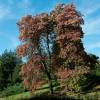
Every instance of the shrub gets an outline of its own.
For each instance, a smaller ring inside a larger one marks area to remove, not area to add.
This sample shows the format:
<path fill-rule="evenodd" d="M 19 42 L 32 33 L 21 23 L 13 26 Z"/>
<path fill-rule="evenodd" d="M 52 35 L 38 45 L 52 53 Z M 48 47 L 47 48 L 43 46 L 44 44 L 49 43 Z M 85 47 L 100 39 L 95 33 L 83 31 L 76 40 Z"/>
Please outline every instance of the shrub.
<path fill-rule="evenodd" d="M 96 76 L 100 76 L 100 63 L 96 65 L 95 72 Z"/>
<path fill-rule="evenodd" d="M 2 91 L 1 90 L 0 97 L 3 97 L 13 95 L 18 94 L 25 91 L 25 90 L 22 85 L 21 83 L 18 83 L 12 86 L 10 86 L 6 88 Z"/>
<path fill-rule="evenodd" d="M 76 76 L 71 76 L 66 79 L 66 88 L 68 91 L 75 92 L 82 92 L 83 89 L 86 81 L 87 79 L 85 75 L 79 75 L 81 76 L 74 75 Z"/>
<path fill-rule="evenodd" d="M 65 85 L 64 92 L 68 91 L 73 92 L 77 92 L 75 93 L 80 92 L 82 92 L 85 87 L 87 79 L 87 76 L 86 75 L 89 71 L 90 70 L 86 67 L 76 67 L 75 69 L 71 70 L 70 74 L 68 75 L 67 77 L 68 72 L 65 72 L 67 73 L 62 76 L 67 76 L 64 80 L 63 78 L 63 81 L 62 80 L 61 85 L 63 83 L 64 87 Z"/>
<path fill-rule="evenodd" d="M 14 69 L 12 76 L 12 81 L 14 84 L 19 82 L 20 84 L 21 80 L 21 76 L 19 74 L 21 67 L 21 65 L 16 65 L 16 67 Z"/>

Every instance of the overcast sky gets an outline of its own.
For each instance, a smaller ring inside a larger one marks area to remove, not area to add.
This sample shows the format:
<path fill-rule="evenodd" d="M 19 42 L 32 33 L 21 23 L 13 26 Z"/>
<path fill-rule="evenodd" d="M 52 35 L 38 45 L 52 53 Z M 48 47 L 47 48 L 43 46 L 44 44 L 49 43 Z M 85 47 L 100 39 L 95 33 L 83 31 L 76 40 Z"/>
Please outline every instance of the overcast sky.
<path fill-rule="evenodd" d="M 6 49 L 11 50 L 9 49 L 13 50 L 19 45 L 18 34 L 19 36 L 18 29 L 16 23 L 21 17 L 26 15 L 29 14 L 34 15 L 43 12 L 50 12 L 53 8 L 53 7 L 59 3 L 64 3 L 69 4 L 67 3 L 73 2 L 75 5 L 77 10 L 81 12 L 83 16 L 85 23 L 82 27 L 85 34 L 83 41 L 85 49 L 88 53 L 92 53 L 95 54 L 100 57 L 100 0 L 0 0 L 0 55 Z"/>

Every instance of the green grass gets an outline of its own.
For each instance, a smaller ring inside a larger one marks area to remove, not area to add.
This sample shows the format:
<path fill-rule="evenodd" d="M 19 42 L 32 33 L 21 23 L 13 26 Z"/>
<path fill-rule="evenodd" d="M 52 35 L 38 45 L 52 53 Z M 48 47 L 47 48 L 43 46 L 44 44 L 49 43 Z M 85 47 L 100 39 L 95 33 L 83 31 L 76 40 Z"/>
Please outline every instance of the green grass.
<path fill-rule="evenodd" d="M 38 96 L 44 93 L 49 92 L 49 89 L 47 88 L 45 89 L 38 90 L 32 94 L 29 93 L 31 92 L 26 92 L 19 94 L 6 97 L 2 98 L 0 98 L 0 100 L 14 100 L 27 99 L 31 98 L 33 96 Z M 56 88 L 58 87 L 54 87 L 54 91 Z"/>
<path fill-rule="evenodd" d="M 19 94 L 6 97 L 2 98 L 0 98 L 0 100 L 18 100 L 26 98 L 26 99 L 31 98 L 31 96 L 29 92 L 26 92 Z"/>
<path fill-rule="evenodd" d="M 43 86 L 41 87 L 33 93 L 31 95 L 30 92 L 26 92 L 14 95 L 2 98 L 0 98 L 0 100 L 18 100 L 25 99 L 29 99 L 33 97 L 41 96 L 41 95 L 46 93 L 49 92 L 48 84 L 43 84 L 45 85 L 41 85 Z M 74 99 L 78 100 L 76 99 L 81 100 L 100 100 L 100 91 L 94 92 L 93 91 L 89 93 L 80 94 L 76 93 L 78 94 L 68 92 L 67 94 L 66 92 L 66 97 L 72 98 L 76 98 Z M 54 90 L 57 90 L 59 88 L 59 84 L 57 87 L 57 84 L 54 88 Z M 98 87 L 95 88 L 97 88 L 100 87 L 99 85 Z"/>
<path fill-rule="evenodd" d="M 26 92 L 19 94 L 14 95 L 2 98 L 0 98 L 0 100 L 16 100 L 25 99 L 29 99 L 33 97 L 31 96 L 38 96 L 47 92 L 49 92 L 49 87 L 48 89 L 49 85 L 47 84 L 43 84 L 45 85 L 41 85 L 43 86 L 41 87 L 33 93 L 31 95 L 30 92 Z M 59 86 L 57 86 L 57 85 L 54 81 L 53 85 L 56 85 L 54 88 L 55 91 Z"/>
<path fill-rule="evenodd" d="M 100 90 L 100 85 L 98 85 L 93 88 L 94 91 L 99 90 Z"/>
<path fill-rule="evenodd" d="M 78 94 L 72 93 L 68 93 L 70 92 L 66 93 L 67 98 L 68 97 L 73 98 L 77 100 L 100 100 L 100 91 L 96 92 L 92 92 L 83 94 L 77 93 Z"/>
<path fill-rule="evenodd" d="M 28 99 L 32 98 L 32 96 L 35 96 L 33 97 L 38 96 L 49 91 L 48 89 L 41 89 L 43 90 L 38 90 L 31 95 L 29 92 L 25 92 L 20 94 L 9 96 L 4 98 L 0 98 L 0 100 L 15 100 Z M 70 93 L 67 93 L 66 96 L 72 98 L 83 100 L 100 100 L 100 92 L 90 92 L 92 93 L 82 94 L 76 94 L 72 93 L 74 94 Z M 55 87 L 55 89 L 56 89 L 56 88 Z"/>

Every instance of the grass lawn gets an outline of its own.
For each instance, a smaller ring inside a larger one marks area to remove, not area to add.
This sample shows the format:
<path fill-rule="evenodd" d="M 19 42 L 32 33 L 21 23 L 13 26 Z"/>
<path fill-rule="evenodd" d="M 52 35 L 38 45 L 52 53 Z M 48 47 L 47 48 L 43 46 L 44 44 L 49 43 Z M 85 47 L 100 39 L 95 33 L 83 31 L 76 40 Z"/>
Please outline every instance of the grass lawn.
<path fill-rule="evenodd" d="M 12 96 L 4 97 L 4 98 L 0 98 L 0 100 L 20 100 L 20 99 L 29 99 L 32 98 L 32 96 L 38 96 L 44 93 L 49 92 L 49 88 L 48 88 L 49 87 L 48 84 L 45 84 L 37 90 L 33 94 L 30 94 L 30 92 L 25 92 L 20 94 L 16 94 L 16 95 L 11 95 Z M 56 90 L 59 86 L 57 86 L 57 84 L 53 83 L 54 86 L 54 90 Z M 56 86 L 55 86 L 56 85 Z"/>
<path fill-rule="evenodd" d="M 29 99 L 33 97 L 31 96 L 38 96 L 44 93 L 49 92 L 49 89 L 48 88 L 44 89 L 38 90 L 32 94 L 29 93 L 31 92 L 26 92 L 19 94 L 6 97 L 2 98 L 0 98 L 0 100 L 16 100 L 25 99 Z M 58 87 L 54 87 L 54 91 L 56 88 Z"/>
<path fill-rule="evenodd" d="M 82 94 L 77 94 L 67 93 L 67 95 L 65 96 L 72 98 L 83 100 L 100 100 L 100 92 L 90 92 L 92 93 Z M 9 96 L 4 98 L 0 98 L 0 100 L 15 100 L 28 99 L 32 98 L 32 96 L 29 92 L 25 92 L 20 94 Z M 49 91 L 48 89 L 41 89 L 43 90 L 38 90 L 35 92 L 33 94 L 34 98 L 36 96 L 38 96 Z"/>
<path fill-rule="evenodd" d="M 76 94 L 72 93 L 74 94 L 68 92 L 67 94 L 66 92 L 66 96 L 71 97 L 77 100 L 100 100 L 100 91 L 96 92 L 92 92 L 83 94 Z"/>
<path fill-rule="evenodd" d="M 20 94 L 19 94 L 6 97 L 2 98 L 0 98 L 0 100 L 17 100 L 26 98 L 28 98 L 26 99 L 31 98 L 31 96 L 29 92 L 25 92 Z"/>
<path fill-rule="evenodd" d="M 10 96 L 2 98 L 0 98 L 0 100 L 18 100 L 31 99 L 29 98 L 40 96 L 42 94 L 49 92 L 48 84 L 44 84 L 44 85 L 33 93 L 31 95 L 29 92 L 25 92 L 23 93 Z M 82 94 L 78 94 L 77 92 L 77 94 L 68 92 L 67 94 L 66 92 L 66 97 L 73 98 L 81 100 L 100 100 L 100 91 L 96 91 L 98 92 L 91 92 Z M 57 87 L 57 84 L 54 88 L 54 90 L 57 90 L 59 88 L 59 84 Z M 96 87 L 95 86 L 96 90 L 99 86 L 100 89 L 100 85 Z"/>

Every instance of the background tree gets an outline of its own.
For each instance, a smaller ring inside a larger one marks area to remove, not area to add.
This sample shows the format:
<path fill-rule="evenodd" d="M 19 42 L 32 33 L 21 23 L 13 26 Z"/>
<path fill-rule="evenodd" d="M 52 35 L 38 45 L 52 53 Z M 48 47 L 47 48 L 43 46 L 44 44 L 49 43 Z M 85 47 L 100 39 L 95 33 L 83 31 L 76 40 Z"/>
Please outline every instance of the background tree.
<path fill-rule="evenodd" d="M 87 61 L 88 63 L 89 61 L 88 66 L 90 66 L 90 69 L 93 70 L 95 69 L 97 63 L 98 64 L 99 63 L 98 58 L 99 60 L 99 57 L 93 54 L 88 54 Z"/>
<path fill-rule="evenodd" d="M 5 50 L 4 52 L 0 57 L 0 82 L 2 85 L 3 86 L 0 85 L 2 89 L 3 88 L 6 87 L 9 83 L 9 85 L 12 84 L 13 84 L 13 80 L 14 80 L 12 76 L 13 76 L 13 72 L 17 70 L 14 70 L 16 66 L 20 66 L 21 63 L 22 65 L 22 60 L 21 59 L 17 57 L 15 52 Z M 19 72 L 17 72 L 16 77 L 20 77 L 19 74 Z"/>

